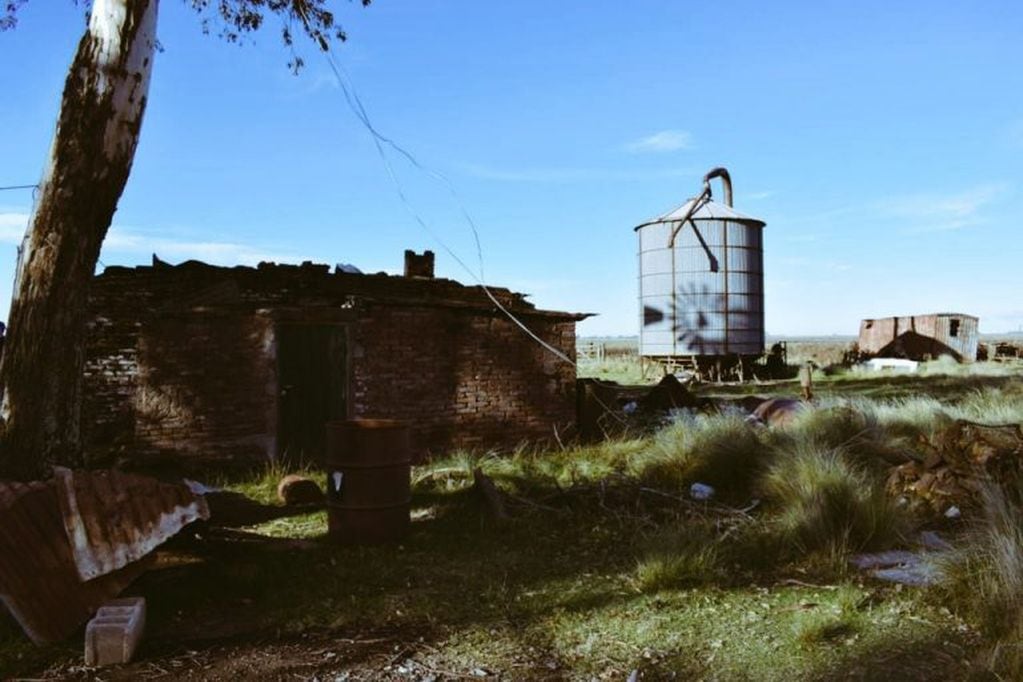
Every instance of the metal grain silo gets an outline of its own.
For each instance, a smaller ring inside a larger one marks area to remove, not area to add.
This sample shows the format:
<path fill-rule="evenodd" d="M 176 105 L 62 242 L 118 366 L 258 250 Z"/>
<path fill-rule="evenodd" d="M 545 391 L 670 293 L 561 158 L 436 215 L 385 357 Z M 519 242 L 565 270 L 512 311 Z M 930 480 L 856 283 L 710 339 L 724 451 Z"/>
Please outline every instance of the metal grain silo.
<path fill-rule="evenodd" d="M 640 356 L 672 366 L 686 365 L 712 379 L 745 378 L 752 361 L 762 355 L 765 341 L 762 230 L 766 223 L 733 210 L 731 179 L 725 168 L 714 168 L 704 177 L 702 192 L 677 209 L 636 227 L 639 244 Z M 711 200 L 710 181 L 720 177 L 724 188 L 723 204 Z"/>

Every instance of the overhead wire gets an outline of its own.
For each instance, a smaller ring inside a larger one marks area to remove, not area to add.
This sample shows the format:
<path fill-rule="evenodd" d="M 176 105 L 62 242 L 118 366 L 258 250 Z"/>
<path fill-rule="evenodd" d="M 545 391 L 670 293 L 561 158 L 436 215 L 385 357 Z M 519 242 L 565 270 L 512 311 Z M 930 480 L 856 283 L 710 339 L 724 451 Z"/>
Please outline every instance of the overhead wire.
<path fill-rule="evenodd" d="M 425 166 L 410 152 L 392 139 L 380 133 L 373 124 L 355 88 L 354 83 L 343 66 L 339 65 L 332 52 L 329 48 L 324 54 L 349 107 L 373 138 L 374 144 L 403 205 L 415 222 L 436 241 L 445 252 L 478 284 L 490 301 L 511 321 L 534 341 L 561 360 L 577 368 L 577 363 L 561 351 L 537 335 L 499 300 L 485 283 L 482 248 L 478 227 L 450 181 L 443 175 Z M 472 233 L 479 263 L 479 274 L 469 267 L 427 223 L 409 200 L 384 149 L 385 144 L 408 161 L 413 167 L 439 182 L 448 190 Z"/>

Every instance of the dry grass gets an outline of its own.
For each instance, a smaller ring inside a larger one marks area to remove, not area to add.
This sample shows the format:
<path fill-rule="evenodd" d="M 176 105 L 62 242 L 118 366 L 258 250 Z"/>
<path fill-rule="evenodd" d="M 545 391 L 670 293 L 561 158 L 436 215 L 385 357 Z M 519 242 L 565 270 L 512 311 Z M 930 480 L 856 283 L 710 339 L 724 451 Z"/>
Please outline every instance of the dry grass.
<path fill-rule="evenodd" d="M 775 522 L 782 538 L 801 553 L 822 552 L 827 556 L 841 559 L 851 552 L 889 546 L 897 540 L 905 522 L 893 503 L 884 491 L 882 480 L 872 477 L 845 451 L 839 448 L 823 450 L 808 444 L 801 444 L 792 450 L 779 454 L 760 484 L 763 494 L 775 509 Z"/>
<path fill-rule="evenodd" d="M 1003 679 L 1023 679 L 1023 485 L 1018 484 L 1008 489 L 991 485 L 985 491 L 983 517 L 974 522 L 962 546 L 943 562 L 942 571 L 946 577 L 943 587 L 944 601 L 976 622 L 990 642 L 984 663 Z"/>

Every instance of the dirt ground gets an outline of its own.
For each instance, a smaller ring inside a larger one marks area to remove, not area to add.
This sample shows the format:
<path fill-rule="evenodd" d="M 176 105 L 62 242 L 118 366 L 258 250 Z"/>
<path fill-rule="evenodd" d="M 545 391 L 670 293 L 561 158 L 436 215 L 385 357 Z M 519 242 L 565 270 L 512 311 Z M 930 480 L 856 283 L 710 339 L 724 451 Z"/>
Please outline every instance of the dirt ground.
<path fill-rule="evenodd" d="M 40 677 L 20 679 L 104 680 L 112 682 L 132 680 L 302 680 L 328 682 L 393 681 L 439 682 L 443 680 L 490 679 L 515 680 L 561 680 L 580 679 L 570 669 L 563 669 L 557 660 L 538 651 L 526 652 L 507 669 L 497 669 L 482 663 L 474 667 L 452 666 L 441 651 L 429 644 L 427 638 L 412 631 L 383 631 L 358 633 L 307 632 L 293 637 L 279 637 L 272 633 L 248 634 L 215 642 L 201 641 L 167 643 L 151 642 L 141 650 L 139 662 L 99 670 L 73 665 L 56 666 L 40 673 Z M 963 649 L 950 641 L 898 647 L 877 653 L 876 657 L 822 673 L 816 680 L 955 680 L 978 679 L 962 661 Z M 637 680 L 695 679 L 683 673 L 669 672 L 655 665 L 635 670 Z M 626 680 L 632 671 L 610 669 L 593 680 Z M 763 679 L 770 671 L 751 671 L 748 680 Z M 732 679 L 702 676 L 698 679 Z"/>
<path fill-rule="evenodd" d="M 553 658 L 535 650 L 525 652 L 506 669 L 498 669 L 481 662 L 476 665 L 452 664 L 440 650 L 429 643 L 437 633 L 409 629 L 354 632 L 328 632 L 313 630 L 297 635 L 283 635 L 271 632 L 253 633 L 247 632 L 215 640 L 157 640 L 146 642 L 137 654 L 137 662 L 97 670 L 70 663 L 57 665 L 39 673 L 38 677 L 16 679 L 103 680 L 107 681 L 192 679 L 216 681 L 239 680 L 303 680 L 327 682 L 413 680 L 420 682 L 467 679 L 552 680 L 568 679 L 572 676 Z M 607 679 L 624 679 L 623 671 L 608 671 Z M 645 675 L 641 679 L 659 679 Z"/>

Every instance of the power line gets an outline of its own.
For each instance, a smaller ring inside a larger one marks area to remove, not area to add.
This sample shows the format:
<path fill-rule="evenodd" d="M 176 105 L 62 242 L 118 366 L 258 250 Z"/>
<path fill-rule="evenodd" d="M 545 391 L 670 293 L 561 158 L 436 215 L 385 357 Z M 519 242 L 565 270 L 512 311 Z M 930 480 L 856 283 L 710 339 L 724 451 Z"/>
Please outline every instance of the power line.
<path fill-rule="evenodd" d="M 376 149 L 384 164 L 401 201 L 416 223 L 434 239 L 448 255 L 456 261 L 481 288 L 493 304 L 510 320 L 537 343 L 563 361 L 575 367 L 576 363 L 564 353 L 541 338 L 529 328 L 497 299 L 485 283 L 483 276 L 483 257 L 478 228 L 450 181 L 443 175 L 426 167 L 411 153 L 393 140 L 381 134 L 372 123 L 346 71 L 336 61 L 332 52 L 328 50 L 325 55 L 349 107 L 373 138 Z M 480 267 L 479 275 L 463 261 L 427 223 L 415 209 L 407 197 L 384 149 L 385 144 L 406 159 L 412 166 L 441 183 L 448 189 L 473 235 Z"/>
<path fill-rule="evenodd" d="M 29 189 L 35 189 L 39 186 L 36 184 L 27 184 L 23 185 L 0 186 L 0 191 L 22 190 Z"/>

